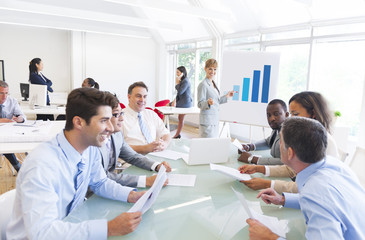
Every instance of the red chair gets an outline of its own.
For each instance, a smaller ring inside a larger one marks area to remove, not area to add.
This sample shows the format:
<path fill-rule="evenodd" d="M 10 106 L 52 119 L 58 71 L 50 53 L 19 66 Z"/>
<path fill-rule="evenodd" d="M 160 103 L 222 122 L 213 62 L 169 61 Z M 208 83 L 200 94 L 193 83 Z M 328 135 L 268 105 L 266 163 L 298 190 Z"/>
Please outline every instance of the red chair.
<path fill-rule="evenodd" d="M 170 100 L 168 99 L 164 100 L 162 100 L 157 102 L 155 105 L 155 107 L 160 107 L 165 106 L 170 103 Z M 155 108 L 154 110 L 163 121 L 164 115 L 162 113 Z"/>
<path fill-rule="evenodd" d="M 150 107 L 145 107 L 145 109 L 148 109 L 153 111 L 155 110 Z"/>
<path fill-rule="evenodd" d="M 127 107 L 122 103 L 119 103 L 121 108 L 123 109 Z"/>

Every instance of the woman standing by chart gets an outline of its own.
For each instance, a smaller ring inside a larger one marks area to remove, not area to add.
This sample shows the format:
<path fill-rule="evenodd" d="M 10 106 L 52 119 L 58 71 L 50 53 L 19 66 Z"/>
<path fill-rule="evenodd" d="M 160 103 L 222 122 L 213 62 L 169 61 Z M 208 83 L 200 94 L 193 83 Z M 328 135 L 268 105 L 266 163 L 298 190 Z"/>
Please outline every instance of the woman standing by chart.
<path fill-rule="evenodd" d="M 179 108 L 188 108 L 192 107 L 191 86 L 188 78 L 187 77 L 187 72 L 185 66 L 181 66 L 177 68 L 176 73 L 176 84 L 175 89 L 177 90 L 176 101 L 176 107 Z M 178 123 L 178 127 L 174 137 L 172 138 L 181 138 L 180 134 L 184 123 L 184 120 L 185 114 L 179 114 L 178 117 L 179 122 Z"/>
<path fill-rule="evenodd" d="M 235 91 L 230 91 L 226 94 L 220 97 L 220 92 L 214 80 L 214 75 L 215 77 L 218 64 L 215 59 L 208 59 L 205 64 L 206 78 L 199 84 L 198 89 L 198 106 L 201 110 L 200 115 L 200 127 L 199 125 L 200 132 L 200 136 L 206 138 L 214 138 L 219 136 L 219 105 L 227 102 L 228 97 L 232 97 L 234 92 Z"/>

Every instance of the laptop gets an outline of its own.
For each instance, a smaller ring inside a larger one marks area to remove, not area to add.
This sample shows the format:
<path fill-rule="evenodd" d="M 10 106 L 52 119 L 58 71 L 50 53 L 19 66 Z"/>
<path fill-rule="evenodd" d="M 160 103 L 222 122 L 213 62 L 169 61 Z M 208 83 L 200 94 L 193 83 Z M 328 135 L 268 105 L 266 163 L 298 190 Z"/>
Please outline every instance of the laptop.
<path fill-rule="evenodd" d="M 222 163 L 227 162 L 229 158 L 230 148 L 231 143 L 229 138 L 195 138 L 191 140 L 190 149 L 188 154 L 184 154 L 183 159 L 187 165 L 199 165 L 213 163 Z"/>

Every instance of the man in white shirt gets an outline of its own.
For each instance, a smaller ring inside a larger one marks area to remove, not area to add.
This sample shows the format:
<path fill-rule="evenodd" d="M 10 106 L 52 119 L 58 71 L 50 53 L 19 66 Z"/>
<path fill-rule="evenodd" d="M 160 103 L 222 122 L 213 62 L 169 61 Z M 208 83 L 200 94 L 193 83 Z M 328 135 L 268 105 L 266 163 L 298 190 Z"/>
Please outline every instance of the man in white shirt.
<path fill-rule="evenodd" d="M 16 99 L 9 96 L 9 88 L 8 84 L 4 81 L 0 81 L 0 123 L 8 123 L 15 122 L 20 123 L 25 122 L 26 118 L 21 109 Z M 6 153 L 8 154 L 4 154 L 4 155 L 9 161 L 12 165 L 16 171 L 19 171 L 21 165 L 14 154 L 12 153 Z"/>
<path fill-rule="evenodd" d="M 142 154 L 146 154 L 150 152 L 161 151 L 167 148 L 171 140 L 170 134 L 168 130 L 164 125 L 162 121 L 155 112 L 147 109 L 145 109 L 148 92 L 147 86 L 142 82 L 136 82 L 128 87 L 128 95 L 129 105 L 124 109 L 125 114 L 122 129 L 125 140 L 135 151 Z"/>

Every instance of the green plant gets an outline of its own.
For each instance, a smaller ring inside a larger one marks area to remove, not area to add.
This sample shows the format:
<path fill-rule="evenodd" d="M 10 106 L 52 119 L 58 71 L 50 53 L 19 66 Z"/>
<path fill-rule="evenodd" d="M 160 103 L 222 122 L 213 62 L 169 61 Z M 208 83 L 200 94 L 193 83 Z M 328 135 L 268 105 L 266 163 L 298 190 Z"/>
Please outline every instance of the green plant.
<path fill-rule="evenodd" d="M 341 117 L 341 112 L 339 111 L 335 111 L 334 113 L 335 117 Z"/>

